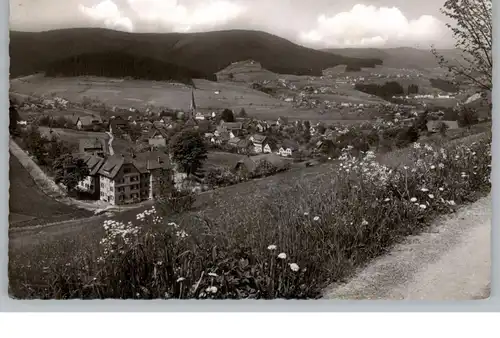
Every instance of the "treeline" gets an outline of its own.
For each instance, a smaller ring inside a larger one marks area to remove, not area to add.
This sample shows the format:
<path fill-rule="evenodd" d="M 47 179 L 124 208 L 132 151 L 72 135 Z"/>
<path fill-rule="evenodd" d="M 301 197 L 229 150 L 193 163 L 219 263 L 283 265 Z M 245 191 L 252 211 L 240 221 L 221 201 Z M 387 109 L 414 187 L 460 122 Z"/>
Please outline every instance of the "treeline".
<path fill-rule="evenodd" d="M 459 91 L 459 87 L 449 81 L 437 78 L 433 79 L 431 77 L 430 82 L 432 86 L 433 87 L 439 89 L 445 92 L 451 93 L 455 93 Z"/>
<path fill-rule="evenodd" d="M 127 78 L 162 81 L 176 81 L 192 85 L 192 78 L 202 78 L 213 81 L 217 81 L 215 74 L 208 75 L 177 65 L 149 58 L 117 52 L 102 53 L 94 53 L 82 54 L 63 59 L 50 63 L 45 70 L 46 75 L 55 77 L 60 76 L 97 76 L 119 78 Z"/>
<path fill-rule="evenodd" d="M 403 87 L 400 83 L 394 81 L 390 81 L 382 85 L 374 84 L 364 84 L 358 83 L 355 85 L 355 89 L 362 92 L 380 97 L 386 100 L 390 100 L 394 96 L 404 95 L 405 91 Z"/>

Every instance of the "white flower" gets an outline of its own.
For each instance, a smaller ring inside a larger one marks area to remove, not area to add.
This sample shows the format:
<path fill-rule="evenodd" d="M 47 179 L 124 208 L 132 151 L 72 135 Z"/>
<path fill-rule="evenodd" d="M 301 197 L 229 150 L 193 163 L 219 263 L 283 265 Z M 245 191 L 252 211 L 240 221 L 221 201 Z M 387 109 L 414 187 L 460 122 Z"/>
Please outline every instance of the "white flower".
<path fill-rule="evenodd" d="M 282 259 L 286 259 L 287 257 L 288 256 L 284 253 L 280 253 L 278 256 L 278 258 Z"/>
<path fill-rule="evenodd" d="M 219 276 L 215 273 L 211 272 L 207 274 L 212 277 L 216 277 Z"/>
<path fill-rule="evenodd" d="M 309 214 L 309 212 L 304 212 L 304 216 L 308 216 Z"/>
<path fill-rule="evenodd" d="M 444 169 L 444 164 L 443 163 L 439 163 L 438 166 L 438 167 L 442 169 L 443 167 Z"/>
<path fill-rule="evenodd" d="M 384 202 L 386 202 L 390 201 L 390 198 L 386 198 L 385 200 L 384 198 Z"/>
<path fill-rule="evenodd" d="M 425 209 L 428 207 L 424 204 L 421 204 L 420 207 L 421 209 Z"/>
<path fill-rule="evenodd" d="M 406 170 L 408 170 L 410 168 L 407 166 L 402 167 Z"/>
<path fill-rule="evenodd" d="M 315 221 L 319 221 L 320 217 L 318 216 L 316 216 L 312 219 Z"/>
<path fill-rule="evenodd" d="M 416 202 L 417 200 L 417 198 L 415 197 L 413 197 L 409 200 L 412 202 Z"/>
<path fill-rule="evenodd" d="M 292 271 L 297 272 L 299 270 L 299 266 L 295 263 L 293 263 L 289 264 L 289 265 Z"/>
<path fill-rule="evenodd" d="M 430 169 L 434 170 L 436 168 L 434 167 L 436 166 L 432 165 L 431 164 Z"/>
<path fill-rule="evenodd" d="M 429 194 L 428 197 L 432 199 L 434 198 L 434 195 L 433 194 Z"/>
<path fill-rule="evenodd" d="M 277 246 L 275 245 L 269 245 L 267 248 L 267 249 L 272 251 L 275 250 L 276 250 Z"/>
<path fill-rule="evenodd" d="M 439 187 L 439 191 L 444 191 L 444 188 L 443 187 Z"/>
<path fill-rule="evenodd" d="M 448 203 L 448 204 L 452 206 L 455 206 L 457 204 L 452 200 L 450 200 L 446 202 Z"/>
<path fill-rule="evenodd" d="M 217 287 L 213 286 L 209 286 L 211 287 L 207 287 L 205 291 L 208 293 L 216 293 L 217 291 Z"/>
<path fill-rule="evenodd" d="M 177 280 L 177 282 L 181 282 L 185 280 L 185 278 L 181 277 L 180 276 Z"/>
<path fill-rule="evenodd" d="M 364 226 L 368 225 L 369 224 L 364 218 L 361 224 Z"/>
<path fill-rule="evenodd" d="M 421 188 L 421 191 L 423 192 L 427 192 L 430 191 L 426 188 Z"/>

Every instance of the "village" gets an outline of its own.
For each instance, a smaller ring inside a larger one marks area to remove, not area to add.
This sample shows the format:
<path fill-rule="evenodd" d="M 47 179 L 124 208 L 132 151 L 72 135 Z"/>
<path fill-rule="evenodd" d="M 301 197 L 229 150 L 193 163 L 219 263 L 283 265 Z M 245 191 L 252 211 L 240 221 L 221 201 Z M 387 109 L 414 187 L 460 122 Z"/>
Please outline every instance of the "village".
<path fill-rule="evenodd" d="M 174 170 L 174 178 L 176 189 L 200 192 L 286 171 L 291 169 L 317 165 L 337 158 L 344 147 L 354 145 L 359 151 L 391 149 L 396 145 L 407 144 L 396 139 L 406 137 L 402 130 L 409 128 L 425 113 L 426 117 L 425 132 L 429 135 L 459 128 L 457 121 L 448 121 L 443 118 L 444 112 L 427 112 L 413 105 L 387 104 L 374 106 L 366 105 L 339 104 L 345 108 L 350 108 L 352 113 L 371 109 L 377 111 L 379 117 L 368 122 L 347 126 L 340 123 L 326 124 L 322 122 L 312 123 L 306 120 L 290 120 L 283 116 L 273 120 L 262 120 L 249 117 L 242 108 L 238 113 L 228 109 L 220 111 L 200 111 L 197 106 L 194 92 L 191 92 L 188 112 L 148 108 L 143 112 L 133 108 L 127 109 L 113 107 L 107 115 L 88 105 L 79 106 L 57 97 L 41 99 L 35 103 L 25 102 L 19 107 L 19 112 L 30 112 L 27 119 L 18 121 L 18 125 L 24 128 L 34 125 L 43 130 L 49 139 L 65 139 L 60 135 L 68 130 L 80 136 L 70 141 L 77 143 L 73 150 L 74 155 L 83 160 L 89 170 L 89 176 L 77 183 L 77 189 L 88 198 L 112 205 L 132 204 L 157 198 L 159 189 L 157 179 L 164 169 Z M 177 169 L 168 151 L 169 141 L 183 129 L 194 129 L 202 135 L 209 153 L 201 172 L 188 176 Z M 307 86 L 306 91 L 313 93 L 318 90 Z"/>

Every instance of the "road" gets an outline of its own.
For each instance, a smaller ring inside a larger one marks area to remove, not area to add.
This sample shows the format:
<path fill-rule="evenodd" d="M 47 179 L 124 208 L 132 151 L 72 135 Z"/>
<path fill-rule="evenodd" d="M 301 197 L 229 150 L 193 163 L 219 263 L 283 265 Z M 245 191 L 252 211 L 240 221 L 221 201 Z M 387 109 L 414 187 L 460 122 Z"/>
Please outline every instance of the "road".
<path fill-rule="evenodd" d="M 403 243 L 395 247 L 390 253 L 375 260 L 361 270 L 347 283 L 330 287 L 325 293 L 325 299 L 357 299 L 418 300 L 438 301 L 443 300 L 468 300 L 489 298 L 491 259 L 491 224 L 492 214 L 491 195 L 464 207 L 454 214 L 439 219 L 431 226 L 430 230 L 420 235 L 410 237 Z"/>

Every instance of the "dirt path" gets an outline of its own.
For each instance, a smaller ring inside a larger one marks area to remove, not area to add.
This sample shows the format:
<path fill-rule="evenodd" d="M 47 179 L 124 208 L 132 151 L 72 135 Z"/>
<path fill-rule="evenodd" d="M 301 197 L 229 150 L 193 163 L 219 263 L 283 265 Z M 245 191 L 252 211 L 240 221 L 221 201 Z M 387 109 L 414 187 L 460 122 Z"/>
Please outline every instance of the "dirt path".
<path fill-rule="evenodd" d="M 490 195 L 468 206 L 464 207 L 454 214 L 438 219 L 426 233 L 408 238 L 405 242 L 397 246 L 388 254 L 375 260 L 362 270 L 348 283 L 330 287 L 325 293 L 325 297 L 331 299 L 376 299 L 405 300 L 460 300 L 483 299 L 489 297 L 491 259 L 490 255 L 491 239 L 491 226 L 492 212 Z"/>

